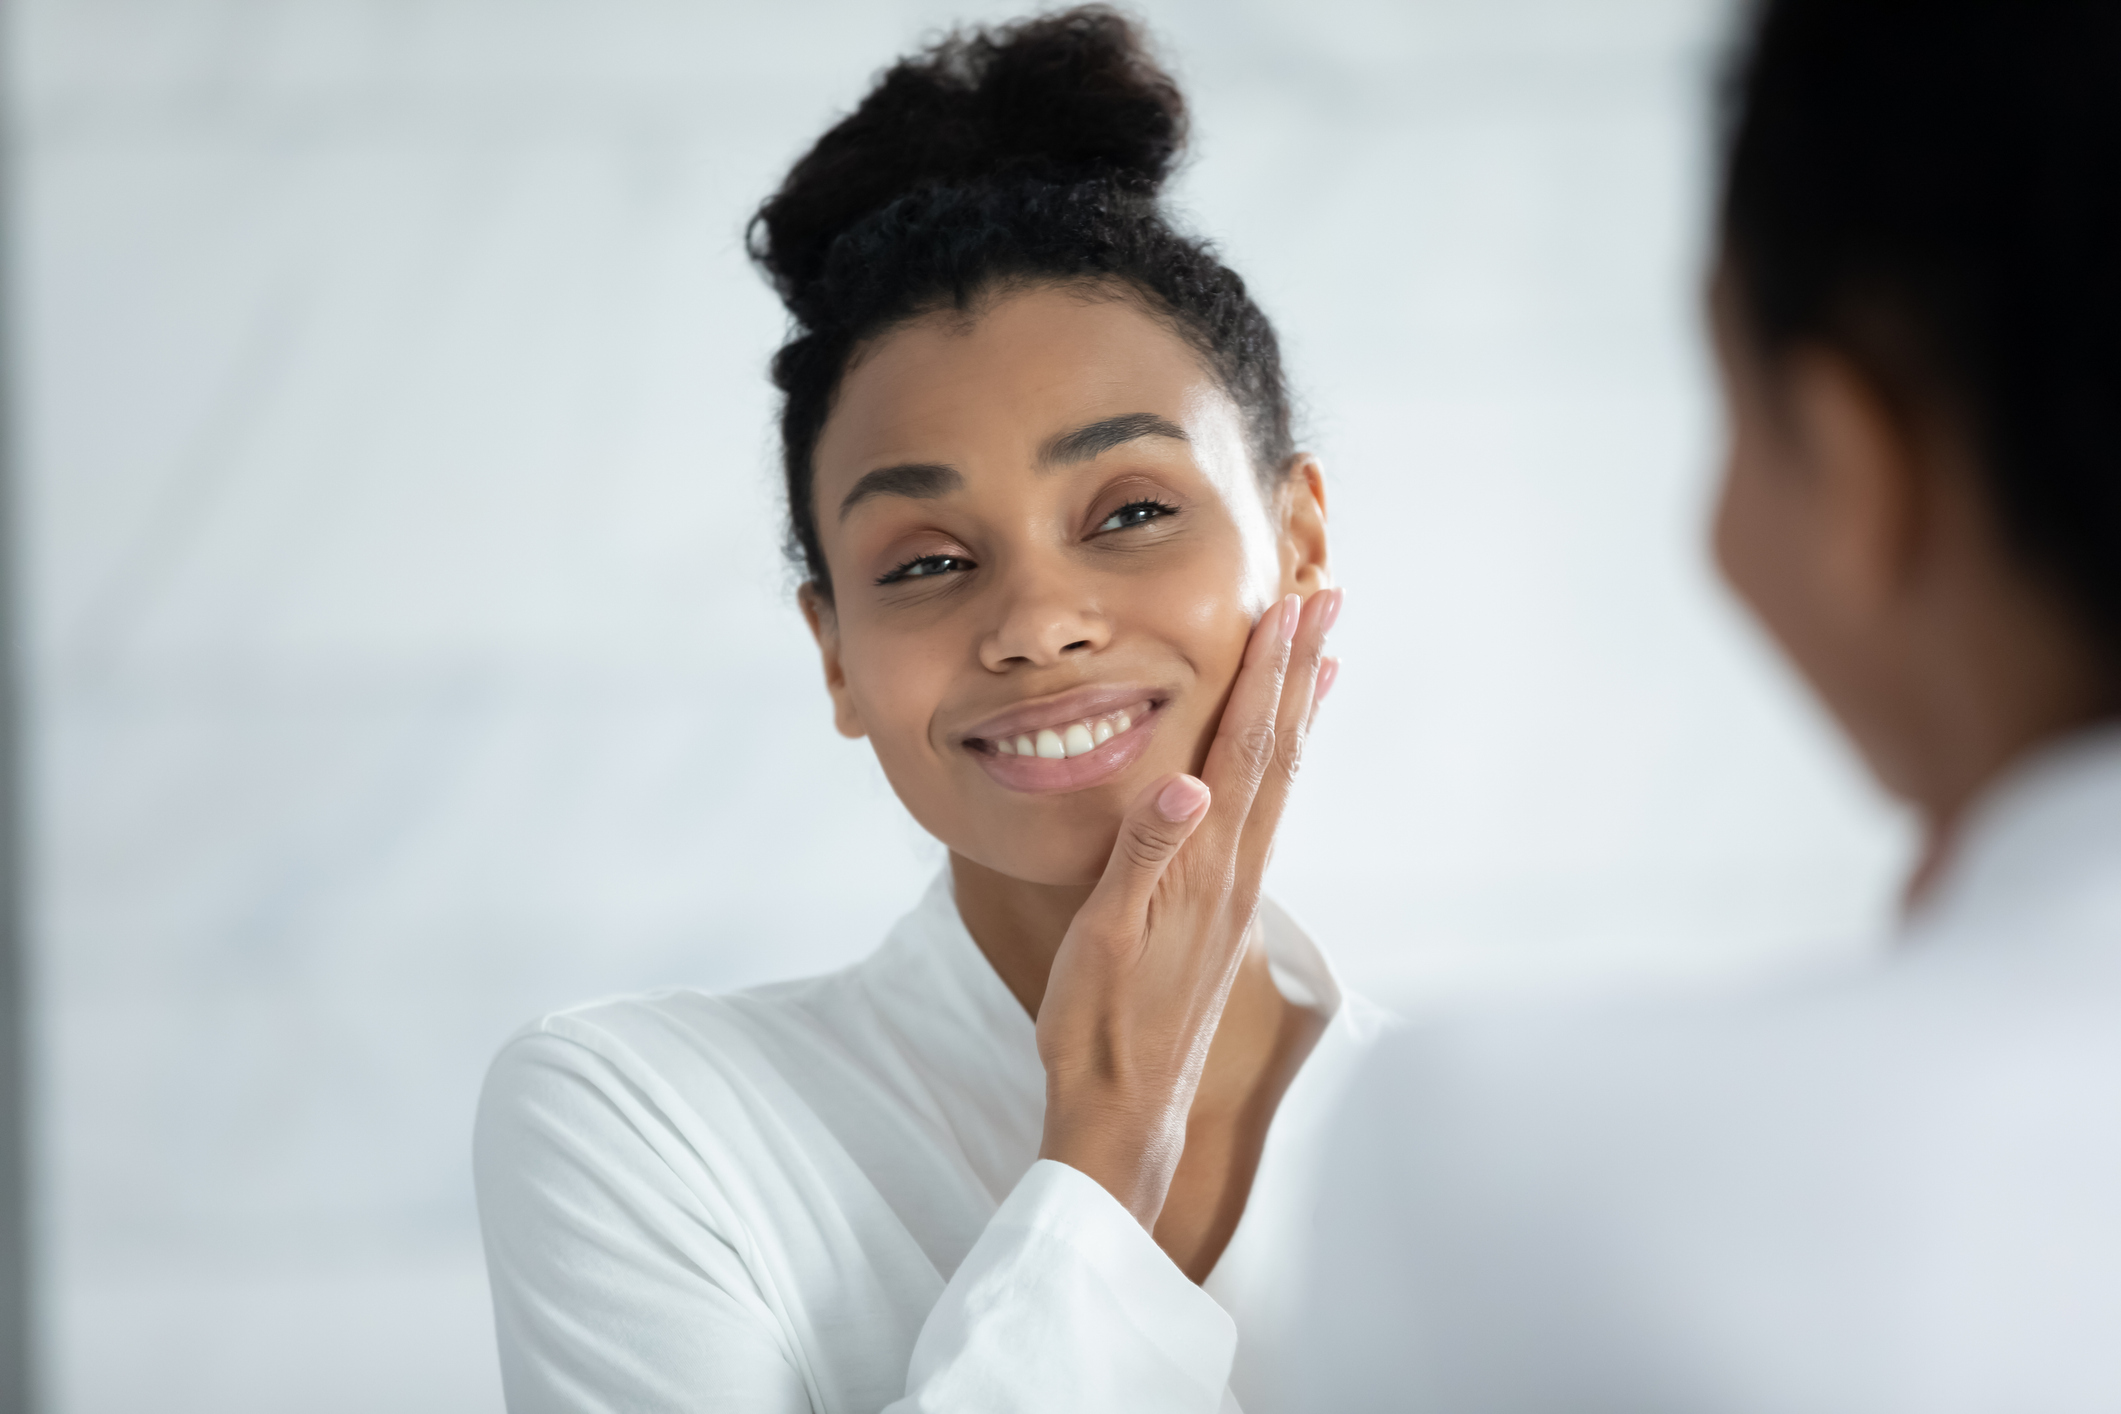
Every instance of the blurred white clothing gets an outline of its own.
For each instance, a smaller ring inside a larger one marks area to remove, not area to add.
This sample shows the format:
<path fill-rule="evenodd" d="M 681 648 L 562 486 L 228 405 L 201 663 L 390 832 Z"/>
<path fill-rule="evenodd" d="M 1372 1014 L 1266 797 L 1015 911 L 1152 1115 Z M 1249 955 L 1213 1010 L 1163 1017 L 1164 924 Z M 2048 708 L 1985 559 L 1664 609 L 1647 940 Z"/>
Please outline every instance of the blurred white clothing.
<path fill-rule="evenodd" d="M 1434 1410 L 1457 1414 L 2056 1414 L 2121 1410 L 2121 730 L 2104 730 L 2046 752 L 1987 794 L 1969 820 L 1938 884 L 1892 949 L 1858 970 L 1742 999 L 1403 1031 L 1365 1063 L 1328 1147 L 1303 1367 L 1321 1411 Z"/>
<path fill-rule="evenodd" d="M 1341 994 L 1320 952 L 1276 906 L 1262 905 L 1262 929 L 1277 983 L 1291 999 L 1334 1016 L 1280 1104 L 1242 1222 L 1203 1290 L 1189 1282 L 1126 1211 L 1090 1178 L 1037 1156 L 1045 1083 L 1031 1021 L 959 921 L 946 870 L 876 954 L 838 974 L 723 996 L 676 990 L 546 1016 L 511 1040 L 492 1067 L 480 1105 L 474 1162 L 510 1410 L 865 1414 L 869 1411 L 1140 1411 L 1295 1410 L 1278 1381 L 1299 1237 L 1307 1236 L 1308 1163 L 1359 1050 L 1378 1029 L 1379 1012 Z"/>

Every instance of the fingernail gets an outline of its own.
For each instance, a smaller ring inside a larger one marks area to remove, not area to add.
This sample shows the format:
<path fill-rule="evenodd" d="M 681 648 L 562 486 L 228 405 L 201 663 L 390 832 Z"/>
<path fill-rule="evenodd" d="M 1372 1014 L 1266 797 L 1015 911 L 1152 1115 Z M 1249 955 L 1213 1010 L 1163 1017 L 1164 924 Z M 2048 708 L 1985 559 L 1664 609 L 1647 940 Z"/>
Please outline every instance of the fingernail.
<path fill-rule="evenodd" d="M 1180 776 L 1169 784 L 1160 792 L 1156 803 L 1158 811 L 1167 821 L 1175 823 L 1190 819 L 1205 807 L 1210 793 L 1204 782 L 1189 776 Z"/>
<path fill-rule="evenodd" d="M 1301 618 L 1302 600 L 1298 595 L 1292 593 L 1284 598 L 1282 609 L 1282 619 L 1279 632 L 1282 643 L 1287 643 L 1293 639 Z"/>
<path fill-rule="evenodd" d="M 1340 664 L 1338 658 L 1326 658 L 1322 662 L 1314 692 L 1314 701 L 1322 704 L 1337 679 Z"/>
<path fill-rule="evenodd" d="M 1346 590 L 1339 588 L 1327 591 L 1329 597 L 1323 611 L 1322 624 L 1322 633 L 1330 631 L 1338 619 L 1344 600 Z"/>

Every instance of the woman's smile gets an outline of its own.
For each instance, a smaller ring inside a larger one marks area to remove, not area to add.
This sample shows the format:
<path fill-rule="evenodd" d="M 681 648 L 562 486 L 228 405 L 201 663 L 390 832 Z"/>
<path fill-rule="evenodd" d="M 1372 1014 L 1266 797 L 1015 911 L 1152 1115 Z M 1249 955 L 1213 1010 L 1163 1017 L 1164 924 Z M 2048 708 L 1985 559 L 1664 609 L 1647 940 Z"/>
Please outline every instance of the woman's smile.
<path fill-rule="evenodd" d="M 1248 414 L 1190 344 L 1149 307 L 1113 287 L 1061 283 L 1003 290 L 893 326 L 848 369 L 818 435 L 812 484 L 818 537 L 836 595 L 813 579 L 804 596 L 841 732 L 870 740 L 888 781 L 919 822 L 961 857 L 1028 885 L 1085 887 L 1102 876 L 1126 805 L 1157 774 L 1200 770 L 1261 606 L 1324 586 L 1323 495 L 1316 460 L 1294 456 L 1268 485 L 1247 440 Z"/>
<path fill-rule="evenodd" d="M 1080 790 L 1108 782 L 1136 761 L 1149 743 L 1168 693 L 1130 685 L 1081 689 L 1014 708 L 985 720 L 958 742 L 998 783 L 1012 790 L 1039 793 Z"/>

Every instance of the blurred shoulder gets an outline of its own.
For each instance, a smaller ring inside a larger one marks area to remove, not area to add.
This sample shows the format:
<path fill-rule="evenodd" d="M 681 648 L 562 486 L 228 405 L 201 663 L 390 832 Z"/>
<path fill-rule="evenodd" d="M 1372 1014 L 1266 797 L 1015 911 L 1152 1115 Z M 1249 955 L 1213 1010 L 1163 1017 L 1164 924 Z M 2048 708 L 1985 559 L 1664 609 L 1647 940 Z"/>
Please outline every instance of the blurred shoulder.
<path fill-rule="evenodd" d="M 2066 974 L 2003 955 L 1956 955 L 1877 955 L 1752 989 L 1705 995 L 1485 1012 L 1409 1024 L 1381 1036 L 1351 1087 L 1348 1123 L 1383 1163 L 1418 1166 L 1430 1181 L 1492 1191 L 1503 1172 L 1507 1190 L 1567 1204 L 1596 1193 L 1602 1205 L 1656 1204 L 1705 1182 L 1748 1193 L 1773 1173 L 1765 1204 L 1804 1189 L 1854 1192 L 1845 1176 L 1853 1162 L 1873 1173 L 1993 1167 L 1983 1155 L 2000 1141 L 2057 1151 L 2082 1142 L 2082 1126 L 2071 1121 L 2121 1084 L 2121 976 L 2081 967 Z"/>
<path fill-rule="evenodd" d="M 1589 1169 L 1666 1148 L 1648 1135 L 1673 1130 L 1702 1134 L 1704 1125 L 1760 1121 L 1778 1097 L 1804 1093 L 1807 1074 L 1846 1068 L 1848 1049 L 1862 1050 L 1863 972 L 1851 967 L 1750 992 L 1492 1004 L 1382 1025 L 1349 1089 L 1346 1130 L 1359 1132 L 1379 1163 L 1417 1165 L 1430 1183 L 1458 1174 L 1476 1190 L 1496 1171 L 1509 1171 L 1517 1191 L 1537 1185 L 1524 1174 L 1549 1174 L 1564 1154 L 1578 1187 Z"/>

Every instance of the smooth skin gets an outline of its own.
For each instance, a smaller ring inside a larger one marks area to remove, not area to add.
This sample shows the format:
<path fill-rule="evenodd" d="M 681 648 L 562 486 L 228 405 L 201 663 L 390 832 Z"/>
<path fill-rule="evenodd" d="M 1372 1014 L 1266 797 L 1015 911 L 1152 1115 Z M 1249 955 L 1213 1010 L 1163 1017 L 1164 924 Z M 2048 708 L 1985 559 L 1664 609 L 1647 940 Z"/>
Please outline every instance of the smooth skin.
<path fill-rule="evenodd" d="M 2029 569 L 2010 544 L 1982 486 L 1971 438 L 1947 407 L 1901 405 L 1848 358 L 1827 348 L 1799 347 L 1768 364 L 1759 353 L 1726 277 L 1711 283 L 1710 308 L 1729 431 L 1729 451 L 1714 526 L 1714 550 L 1723 575 L 1826 705 L 1884 787 L 1919 812 L 1925 844 L 1907 891 L 1914 903 L 1939 874 L 1971 802 L 2028 751 L 2114 711 L 2115 685 L 2102 669 L 2092 636 L 2063 599 Z"/>
<path fill-rule="evenodd" d="M 1288 1002 L 1274 986 L 1252 923 L 1271 840 L 1317 696 L 1336 671 L 1322 644 L 1341 601 L 1328 576 L 1324 476 L 1315 457 L 1297 456 L 1265 490 L 1246 450 L 1241 412 L 1192 348 L 1138 299 L 1112 287 L 1072 282 L 1006 290 L 890 330 L 857 352 L 815 451 L 815 503 L 832 592 L 806 585 L 802 595 L 841 733 L 869 739 L 894 789 L 918 821 L 950 849 L 960 915 L 985 955 L 1036 1022 L 1049 1085 L 1043 1156 L 1072 1164 L 1107 1186 L 1195 1281 L 1211 1271 L 1241 1217 L 1274 1108 L 1327 1019 Z M 982 763 L 975 727 L 1013 709 L 1075 691 L 1125 685 L 1158 702 L 1146 747 L 1121 770 L 1082 788 L 1033 792 L 1009 787 Z"/>

